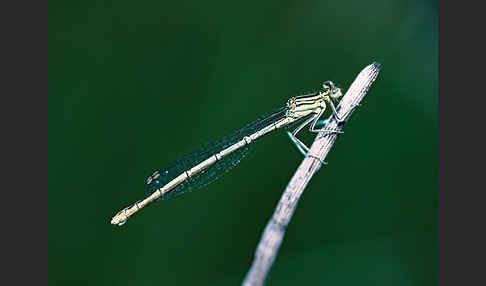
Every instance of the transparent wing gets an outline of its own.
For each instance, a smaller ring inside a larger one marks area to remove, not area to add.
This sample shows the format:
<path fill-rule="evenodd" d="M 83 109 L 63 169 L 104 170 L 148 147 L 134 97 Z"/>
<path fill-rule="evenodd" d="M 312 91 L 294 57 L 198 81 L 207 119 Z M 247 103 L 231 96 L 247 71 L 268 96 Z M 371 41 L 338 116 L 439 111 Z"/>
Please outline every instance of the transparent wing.
<path fill-rule="evenodd" d="M 173 162 L 164 168 L 155 170 L 151 176 L 147 179 L 145 190 L 146 195 L 150 195 L 157 190 L 185 171 L 193 167 L 204 160 L 239 141 L 244 137 L 254 133 L 262 128 L 271 124 L 285 117 L 287 109 L 285 106 L 265 114 L 229 135 L 224 137 L 193 152 Z M 254 144 L 255 140 L 218 161 L 206 169 L 192 176 L 163 196 L 159 199 L 168 199 L 190 191 L 198 190 L 208 185 L 216 180 L 226 173 L 239 163 L 248 153 Z"/>

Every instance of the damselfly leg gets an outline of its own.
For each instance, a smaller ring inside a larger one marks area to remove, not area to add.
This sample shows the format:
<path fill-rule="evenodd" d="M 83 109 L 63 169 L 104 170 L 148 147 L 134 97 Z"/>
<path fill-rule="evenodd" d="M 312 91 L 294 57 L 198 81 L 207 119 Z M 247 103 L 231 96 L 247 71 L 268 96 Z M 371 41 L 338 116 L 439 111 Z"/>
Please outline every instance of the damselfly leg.
<path fill-rule="evenodd" d="M 351 112 L 355 109 L 360 106 L 360 104 L 356 104 L 351 107 L 347 114 L 342 117 L 340 117 L 337 113 L 336 109 L 332 100 L 329 100 L 328 102 L 332 110 L 334 117 L 337 119 L 338 123 L 341 123 L 345 121 L 345 120 Z"/>
<path fill-rule="evenodd" d="M 319 113 L 312 116 L 306 120 L 296 128 L 292 133 L 287 129 L 287 133 L 292 142 L 296 145 L 297 148 L 305 157 L 309 151 L 309 147 L 306 146 L 303 142 L 299 140 L 296 136 L 305 126 L 312 122 L 312 123 L 309 127 L 309 131 L 317 133 L 320 132 L 325 132 L 331 134 L 335 133 L 342 134 L 343 132 L 339 130 L 327 129 L 321 128 L 323 129 L 316 129 L 315 126 L 319 123 L 323 122 L 324 124 L 325 120 L 318 120 L 324 113 L 325 109 L 323 108 Z M 328 164 L 325 161 L 320 161 L 324 164 Z"/>
<path fill-rule="evenodd" d="M 296 145 L 297 148 L 305 157 L 309 149 L 304 143 L 299 140 L 296 136 L 299 131 L 313 120 L 317 119 L 319 114 L 316 114 L 306 120 L 300 125 L 292 132 L 291 132 L 287 129 L 287 133 L 292 142 Z"/>
<path fill-rule="evenodd" d="M 325 128 L 319 129 L 315 129 L 316 123 L 317 125 L 318 120 L 322 115 L 324 112 L 324 110 L 323 110 L 318 114 L 317 114 L 315 119 L 309 128 L 309 131 L 312 132 L 316 133 L 323 132 L 331 134 L 335 133 L 339 134 L 343 134 L 345 132 L 339 131 L 341 130 L 327 129 L 323 129 Z"/>

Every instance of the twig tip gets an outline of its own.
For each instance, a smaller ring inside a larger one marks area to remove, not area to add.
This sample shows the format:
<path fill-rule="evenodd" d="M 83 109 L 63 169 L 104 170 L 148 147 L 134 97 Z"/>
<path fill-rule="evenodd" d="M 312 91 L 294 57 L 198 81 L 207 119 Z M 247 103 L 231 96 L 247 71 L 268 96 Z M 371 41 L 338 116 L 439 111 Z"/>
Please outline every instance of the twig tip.
<path fill-rule="evenodd" d="M 372 66 L 376 68 L 376 69 L 380 69 L 381 67 L 381 63 L 375 61 L 375 62 L 372 63 Z"/>

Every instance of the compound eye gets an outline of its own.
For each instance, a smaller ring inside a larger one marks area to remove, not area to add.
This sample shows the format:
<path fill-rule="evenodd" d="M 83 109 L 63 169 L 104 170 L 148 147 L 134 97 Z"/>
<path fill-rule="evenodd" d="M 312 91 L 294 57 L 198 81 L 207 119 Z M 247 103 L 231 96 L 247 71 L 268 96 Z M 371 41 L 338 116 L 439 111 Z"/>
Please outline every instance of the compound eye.
<path fill-rule="evenodd" d="M 323 83 L 323 92 L 327 93 L 333 90 L 335 87 L 334 83 L 331 81 L 327 81 Z"/>
<path fill-rule="evenodd" d="M 331 93 L 331 97 L 336 98 L 340 97 L 342 96 L 342 92 L 340 88 L 336 87 L 334 88 L 333 88 Z"/>
<path fill-rule="evenodd" d="M 323 93 L 328 93 L 330 90 L 331 89 L 330 86 L 325 83 L 324 82 L 323 87 L 322 89 Z"/>

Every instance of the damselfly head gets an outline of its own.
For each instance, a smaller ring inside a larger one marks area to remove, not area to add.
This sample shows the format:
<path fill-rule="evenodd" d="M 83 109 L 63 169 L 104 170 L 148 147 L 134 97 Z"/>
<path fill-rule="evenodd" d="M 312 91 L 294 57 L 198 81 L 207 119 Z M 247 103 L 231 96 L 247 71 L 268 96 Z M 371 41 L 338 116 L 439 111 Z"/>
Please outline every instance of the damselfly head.
<path fill-rule="evenodd" d="M 331 81 L 327 81 L 323 83 L 323 87 L 322 92 L 323 93 L 334 99 L 337 99 L 343 95 L 341 89 L 335 84 Z"/>
<path fill-rule="evenodd" d="M 341 89 L 342 88 L 336 87 L 332 89 L 330 95 L 331 98 L 337 99 L 343 96 Z"/>

